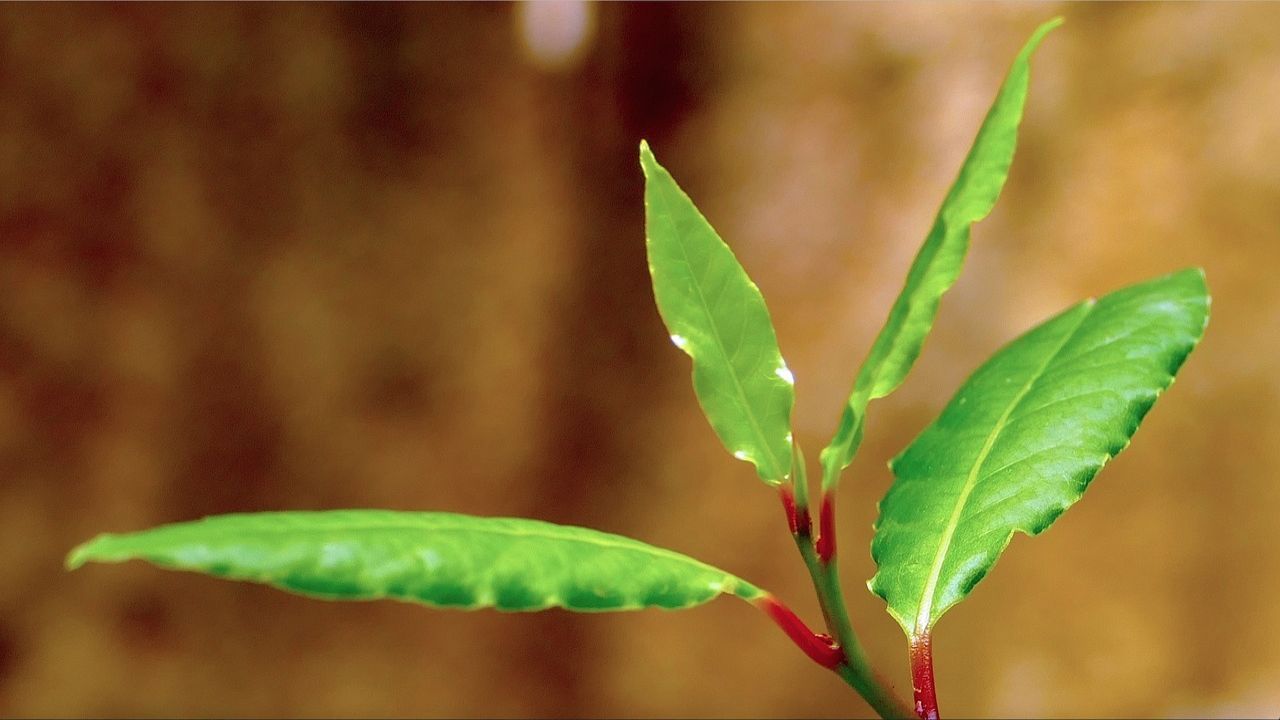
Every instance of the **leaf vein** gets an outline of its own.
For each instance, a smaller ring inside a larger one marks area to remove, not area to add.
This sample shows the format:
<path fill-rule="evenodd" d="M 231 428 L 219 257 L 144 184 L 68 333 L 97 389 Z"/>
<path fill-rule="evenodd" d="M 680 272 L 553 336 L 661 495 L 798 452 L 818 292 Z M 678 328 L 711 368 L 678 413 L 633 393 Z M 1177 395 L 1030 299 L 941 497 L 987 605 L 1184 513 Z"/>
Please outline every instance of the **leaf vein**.
<path fill-rule="evenodd" d="M 722 358 L 730 369 L 729 375 L 741 407 L 759 446 L 768 458 L 772 472 L 785 476 L 782 467 L 762 429 L 748 400 L 742 382 L 733 366 L 718 325 L 715 320 L 700 283 L 695 281 L 695 290 L 703 316 L 711 330 L 711 335 Z M 680 249 L 681 257 L 691 273 L 697 275 L 684 242 L 684 234 L 675 231 L 675 223 L 670 211 L 665 209 L 658 212 L 666 218 L 674 236 L 678 238 L 676 244 Z M 656 191 L 663 196 L 664 208 L 670 207 L 669 189 L 657 182 Z M 773 477 L 775 481 L 783 477 Z"/>
<path fill-rule="evenodd" d="M 956 506 L 945 528 L 926 583 L 922 599 L 915 622 L 915 631 L 920 634 L 928 631 L 931 612 L 941 572 L 970 496 L 977 483 L 983 466 L 998 438 L 1007 426 L 1009 418 L 1044 375 L 1056 357 L 1076 335 L 1096 306 L 1095 302 L 1089 301 L 1076 324 L 1042 362 L 1037 370 L 1033 373 L 998 419 L 973 464 L 956 502 Z"/>

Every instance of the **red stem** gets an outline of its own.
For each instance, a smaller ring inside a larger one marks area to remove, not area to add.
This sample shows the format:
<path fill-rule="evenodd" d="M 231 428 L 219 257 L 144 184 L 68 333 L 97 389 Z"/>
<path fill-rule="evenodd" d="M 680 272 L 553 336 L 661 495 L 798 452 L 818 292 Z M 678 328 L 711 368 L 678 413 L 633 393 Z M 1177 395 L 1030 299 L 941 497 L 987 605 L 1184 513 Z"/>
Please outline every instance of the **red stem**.
<path fill-rule="evenodd" d="M 811 521 L 807 508 L 797 508 L 792 488 L 788 485 L 779 485 L 779 492 L 780 498 L 785 510 L 789 529 L 793 536 L 808 537 L 811 531 Z"/>
<path fill-rule="evenodd" d="M 911 636 L 909 649 L 916 713 L 921 720 L 939 720 L 939 713 L 935 687 L 931 648 L 931 634 L 927 633 Z"/>
<path fill-rule="evenodd" d="M 756 606 L 767 614 L 800 649 L 820 666 L 833 670 L 839 667 L 844 660 L 844 652 L 827 636 L 814 633 L 794 612 L 771 595 L 766 594 L 754 602 Z"/>
<path fill-rule="evenodd" d="M 819 534 L 816 544 L 816 551 L 821 562 L 825 565 L 829 564 L 836 554 L 835 501 L 833 493 L 824 492 L 821 502 L 819 524 Z"/>

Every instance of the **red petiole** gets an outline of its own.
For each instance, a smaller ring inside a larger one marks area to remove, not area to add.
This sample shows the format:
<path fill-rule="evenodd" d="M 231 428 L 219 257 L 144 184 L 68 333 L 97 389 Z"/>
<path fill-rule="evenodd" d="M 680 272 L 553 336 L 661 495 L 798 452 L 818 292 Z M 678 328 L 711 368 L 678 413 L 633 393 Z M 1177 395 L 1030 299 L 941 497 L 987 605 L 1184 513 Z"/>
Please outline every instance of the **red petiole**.
<path fill-rule="evenodd" d="M 835 504 L 834 495 L 828 492 L 824 492 L 822 498 L 819 519 L 819 535 L 816 542 L 816 549 L 819 559 L 823 565 L 829 565 L 835 557 L 836 551 Z"/>
<path fill-rule="evenodd" d="M 839 667 L 844 660 L 844 655 L 841 649 L 826 635 L 815 633 L 789 608 L 771 595 L 766 594 L 753 603 L 767 614 L 800 649 L 820 666 L 833 670 Z"/>
<path fill-rule="evenodd" d="M 936 697 L 931 648 L 931 633 L 926 633 L 913 635 L 910 640 L 909 651 L 916 713 L 921 720 L 939 720 L 938 702 Z"/>
<path fill-rule="evenodd" d="M 783 485 L 779 487 L 779 493 L 786 515 L 789 529 L 793 536 L 800 537 L 808 537 L 811 531 L 811 521 L 807 508 L 802 508 L 797 506 L 794 493 L 790 486 Z"/>

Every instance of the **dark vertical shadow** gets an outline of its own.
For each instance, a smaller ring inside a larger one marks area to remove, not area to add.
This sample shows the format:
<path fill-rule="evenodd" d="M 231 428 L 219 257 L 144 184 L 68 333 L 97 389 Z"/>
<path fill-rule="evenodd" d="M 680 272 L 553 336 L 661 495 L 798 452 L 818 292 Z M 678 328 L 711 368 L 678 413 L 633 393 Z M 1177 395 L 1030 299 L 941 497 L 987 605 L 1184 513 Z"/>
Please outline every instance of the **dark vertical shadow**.
<path fill-rule="evenodd" d="M 653 422 L 648 410 L 659 354 L 669 352 L 652 299 L 644 244 L 642 176 L 638 164 L 638 143 L 643 136 L 660 146 L 698 106 L 710 88 L 706 12 L 702 7 L 673 4 L 601 4 L 597 46 L 577 75 L 557 80 L 551 92 L 564 103 L 557 141 L 571 150 L 573 183 L 579 193 L 573 285 L 568 291 L 545 364 L 549 379 L 545 410 L 547 421 L 544 451 L 525 477 L 539 487 L 525 514 L 548 520 L 613 528 L 624 524 L 615 519 L 644 494 L 644 475 L 634 430 Z M 591 621 L 561 613 L 543 613 L 533 620 L 527 654 L 541 660 L 522 669 L 537 674 L 533 682 L 558 689 L 541 711 L 560 717 L 590 711 L 585 699 L 593 676 L 592 662 L 598 642 Z M 547 647 L 563 648 L 566 652 L 548 653 Z"/>

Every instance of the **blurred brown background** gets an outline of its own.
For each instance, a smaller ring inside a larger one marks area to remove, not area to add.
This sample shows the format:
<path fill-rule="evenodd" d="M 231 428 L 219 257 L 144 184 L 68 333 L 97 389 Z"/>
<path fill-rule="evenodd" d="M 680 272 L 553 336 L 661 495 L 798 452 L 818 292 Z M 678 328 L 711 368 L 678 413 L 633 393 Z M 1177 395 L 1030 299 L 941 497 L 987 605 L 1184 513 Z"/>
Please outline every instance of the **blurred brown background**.
<path fill-rule="evenodd" d="M 668 344 L 647 284 L 637 141 L 646 136 L 762 286 L 799 387 L 797 435 L 812 452 L 826 443 L 851 380 L 1009 62 L 1036 24 L 1058 13 L 1068 19 L 1035 57 L 1029 109 L 1010 183 L 993 216 L 976 228 L 972 254 L 914 373 L 898 394 L 873 406 L 867 442 L 842 491 L 842 559 L 853 613 L 871 654 L 909 696 L 904 638 L 879 601 L 863 590 L 874 505 L 891 480 L 883 463 L 933 417 L 966 374 L 999 345 L 1072 301 L 1188 265 L 1204 265 L 1215 299 L 1207 338 L 1124 455 L 1106 469 L 1085 501 L 1039 540 L 1017 539 L 991 576 L 939 626 L 935 655 L 943 710 L 952 716 L 1277 715 L 1280 711 L 1279 378 L 1280 4 L 934 5 L 4 5 L 0 21 L 0 715 L 752 716 L 833 717 L 870 712 L 847 687 L 812 665 L 750 607 L 727 599 L 687 612 L 608 615 L 445 613 L 395 603 L 329 604 L 138 564 L 63 572 L 64 552 L 89 536 L 234 510 L 375 507 L 515 515 L 600 527 L 687 552 L 775 590 L 813 621 L 818 614 L 772 494 L 720 448 L 693 400 L 687 359 Z"/>

